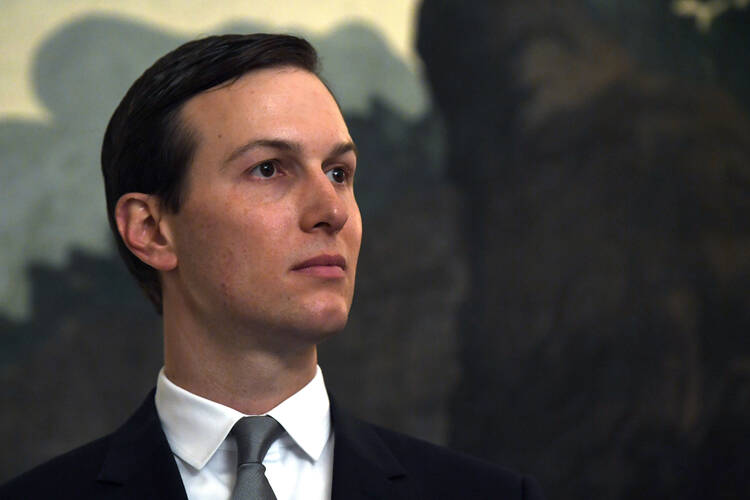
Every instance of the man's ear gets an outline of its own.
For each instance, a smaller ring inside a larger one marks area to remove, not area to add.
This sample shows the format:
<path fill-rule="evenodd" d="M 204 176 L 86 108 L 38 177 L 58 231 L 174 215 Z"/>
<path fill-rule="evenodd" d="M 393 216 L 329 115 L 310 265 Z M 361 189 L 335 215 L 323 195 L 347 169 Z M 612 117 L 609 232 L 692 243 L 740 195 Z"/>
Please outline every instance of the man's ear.
<path fill-rule="evenodd" d="M 177 264 L 177 258 L 169 229 L 162 219 L 163 209 L 160 200 L 157 196 L 134 192 L 121 195 L 115 207 L 114 214 L 118 230 L 124 243 L 130 251 L 145 263 L 157 270 L 168 271 L 174 269 Z"/>

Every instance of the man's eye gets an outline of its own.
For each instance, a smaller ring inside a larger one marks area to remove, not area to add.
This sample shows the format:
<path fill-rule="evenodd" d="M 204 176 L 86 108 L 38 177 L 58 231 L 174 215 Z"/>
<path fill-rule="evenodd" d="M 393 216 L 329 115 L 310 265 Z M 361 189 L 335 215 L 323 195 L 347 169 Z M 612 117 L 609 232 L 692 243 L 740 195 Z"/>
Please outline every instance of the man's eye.
<path fill-rule="evenodd" d="M 328 171 L 326 174 L 331 181 L 341 184 L 346 182 L 348 175 L 347 171 L 343 168 L 337 167 Z"/>
<path fill-rule="evenodd" d="M 272 161 L 266 161 L 255 166 L 250 172 L 252 176 L 257 177 L 266 178 L 270 178 L 277 174 L 278 170 L 276 166 Z"/>

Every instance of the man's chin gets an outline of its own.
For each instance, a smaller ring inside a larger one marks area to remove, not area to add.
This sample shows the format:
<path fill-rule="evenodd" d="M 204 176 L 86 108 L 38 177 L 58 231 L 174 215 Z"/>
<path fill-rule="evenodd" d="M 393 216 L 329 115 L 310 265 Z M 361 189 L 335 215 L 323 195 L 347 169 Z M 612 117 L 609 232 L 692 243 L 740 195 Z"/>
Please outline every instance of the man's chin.
<path fill-rule="evenodd" d="M 321 341 L 342 331 L 347 324 L 348 316 L 347 312 L 342 313 L 337 311 L 329 314 L 311 318 L 300 325 L 300 333 L 308 337 L 317 339 Z"/>
<path fill-rule="evenodd" d="M 259 333 L 270 340 L 286 345 L 290 342 L 298 346 L 316 344 L 342 331 L 347 324 L 350 306 L 350 302 L 343 297 L 334 295 L 319 295 L 312 300 L 298 301 L 294 306 L 280 311 L 275 315 L 267 315 L 260 317 L 256 315 L 241 316 L 238 320 L 252 326 L 251 330 Z"/>
<path fill-rule="evenodd" d="M 317 343 L 341 332 L 346 326 L 348 319 L 349 309 L 348 304 L 337 303 L 327 305 L 327 307 L 317 307 L 309 309 L 295 319 L 297 334 L 307 339 Z"/>
<path fill-rule="evenodd" d="M 338 293 L 320 293 L 308 298 L 308 300 L 300 301 L 298 312 L 303 323 L 308 325 L 312 328 L 326 330 L 341 330 L 346 324 L 348 317 L 351 304 L 351 300 Z"/>

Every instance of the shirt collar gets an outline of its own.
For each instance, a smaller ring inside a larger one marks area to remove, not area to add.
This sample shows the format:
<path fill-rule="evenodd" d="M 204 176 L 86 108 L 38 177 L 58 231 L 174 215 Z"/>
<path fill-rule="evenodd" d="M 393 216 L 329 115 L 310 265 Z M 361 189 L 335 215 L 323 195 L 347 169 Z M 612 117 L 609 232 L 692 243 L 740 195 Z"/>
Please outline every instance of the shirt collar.
<path fill-rule="evenodd" d="M 156 407 L 167 440 L 174 454 L 196 469 L 202 469 L 226 438 L 237 421 L 246 415 L 231 408 L 194 394 L 176 385 L 167 378 L 162 367 L 158 377 L 155 398 Z M 331 433 L 330 405 L 321 369 L 318 365 L 314 378 L 300 390 L 267 413 L 278 421 L 297 445 L 314 461 L 319 458 Z"/>

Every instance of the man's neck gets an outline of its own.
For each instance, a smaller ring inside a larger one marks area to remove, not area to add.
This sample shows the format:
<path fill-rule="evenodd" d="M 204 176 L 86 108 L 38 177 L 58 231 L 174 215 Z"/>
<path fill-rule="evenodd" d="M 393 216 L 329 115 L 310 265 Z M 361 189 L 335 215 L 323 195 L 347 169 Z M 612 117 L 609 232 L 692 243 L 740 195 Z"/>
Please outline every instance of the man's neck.
<path fill-rule="evenodd" d="M 315 344 L 291 351 L 269 350 L 258 346 L 236 345 L 227 346 L 220 335 L 210 335 L 191 328 L 180 329 L 168 326 L 165 320 L 164 342 L 165 374 L 175 384 L 195 394 L 227 406 L 248 415 L 264 414 L 297 392 L 314 378 L 317 364 L 317 351 Z"/>

